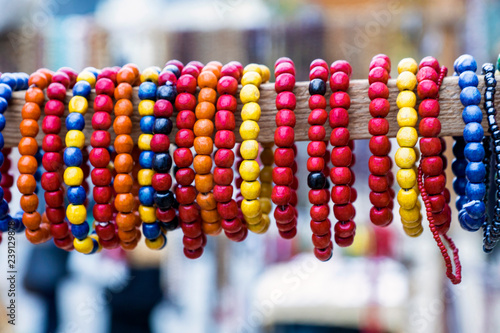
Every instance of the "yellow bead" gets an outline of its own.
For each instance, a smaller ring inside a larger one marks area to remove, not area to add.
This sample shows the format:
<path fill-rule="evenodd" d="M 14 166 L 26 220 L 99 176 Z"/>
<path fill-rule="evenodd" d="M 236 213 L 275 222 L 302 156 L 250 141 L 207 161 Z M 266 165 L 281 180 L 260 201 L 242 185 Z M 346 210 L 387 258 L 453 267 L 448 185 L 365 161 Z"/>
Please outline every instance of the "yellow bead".
<path fill-rule="evenodd" d="M 266 214 L 262 214 L 262 217 L 260 222 L 256 224 L 247 224 L 248 230 L 254 233 L 258 234 L 262 234 L 266 233 L 269 228 L 270 224 L 270 220 L 268 215 Z"/>
<path fill-rule="evenodd" d="M 73 242 L 75 250 L 80 253 L 88 254 L 91 253 L 94 248 L 94 243 L 90 237 L 86 237 L 85 239 L 81 240 L 75 238 Z"/>
<path fill-rule="evenodd" d="M 70 223 L 75 224 L 80 224 L 84 223 L 87 217 L 87 213 L 86 209 L 84 205 L 77 205 L 69 204 L 66 211 L 66 215 Z"/>
<path fill-rule="evenodd" d="M 247 224 L 249 228 L 249 230 L 251 225 L 255 225 L 260 223 L 262 219 L 262 213 L 254 217 L 249 217 L 245 216 L 244 219 Z"/>
<path fill-rule="evenodd" d="M 241 80 L 241 84 L 244 86 L 248 84 L 252 84 L 258 87 L 260 86 L 262 82 L 262 78 L 261 75 L 256 72 L 252 71 L 244 74 Z"/>
<path fill-rule="evenodd" d="M 154 207 L 150 206 L 139 205 L 139 210 L 138 208 L 140 218 L 142 222 L 147 223 L 154 223 L 156 220 L 156 211 Z"/>
<path fill-rule="evenodd" d="M 404 228 L 410 228 L 408 229 L 415 228 L 416 228 L 421 225 L 421 218 L 416 221 L 411 222 L 404 220 L 406 219 L 401 218 L 401 221 Z"/>
<path fill-rule="evenodd" d="M 414 228 L 404 228 L 405 233 L 409 236 L 414 238 L 419 236 L 421 235 L 423 231 L 423 227 L 420 225 Z"/>
<path fill-rule="evenodd" d="M 98 235 L 94 234 L 90 235 L 89 237 L 92 239 L 96 242 L 97 242 L 98 249 L 97 249 L 96 253 L 97 253 L 101 252 L 102 248 L 102 244 L 101 246 Z"/>
<path fill-rule="evenodd" d="M 400 206 L 405 209 L 411 209 L 415 206 L 418 199 L 418 195 L 414 189 L 410 189 L 406 190 L 401 188 L 398 192 L 397 199 Z"/>
<path fill-rule="evenodd" d="M 418 70 L 418 65 L 416 61 L 412 58 L 405 58 L 401 60 L 398 65 L 398 73 L 400 74 L 405 71 L 408 71 L 414 74 L 416 74 Z"/>
<path fill-rule="evenodd" d="M 152 250 L 158 250 L 162 249 L 165 244 L 166 240 L 166 238 L 162 236 L 160 236 L 155 239 L 151 240 L 146 238 L 145 241 L 145 243 L 148 248 Z"/>
<path fill-rule="evenodd" d="M 271 197 L 272 189 L 272 184 L 270 183 L 262 183 L 261 186 L 261 192 L 260 196 L 262 197 L 269 198 Z"/>
<path fill-rule="evenodd" d="M 139 104 L 138 109 L 140 117 L 141 116 L 150 116 L 154 115 L 154 106 L 155 102 L 151 100 L 142 100 Z"/>
<path fill-rule="evenodd" d="M 261 171 L 260 174 L 260 178 L 261 182 L 270 183 L 272 182 L 272 175 L 273 167 L 271 166 L 264 166 Z"/>
<path fill-rule="evenodd" d="M 77 77 L 77 81 L 87 81 L 91 86 L 93 88 L 95 87 L 96 79 L 96 78 L 93 73 L 92 73 L 88 71 L 84 71 L 80 73 L 79 73 Z"/>
<path fill-rule="evenodd" d="M 401 147 L 403 148 L 398 148 L 395 155 L 395 161 L 397 166 L 404 169 L 408 169 L 412 168 L 416 161 L 416 156 L 415 152 L 413 148 Z"/>
<path fill-rule="evenodd" d="M 258 103 L 252 102 L 251 103 L 247 103 L 243 105 L 241 113 L 241 117 L 243 121 L 248 120 L 252 120 L 257 121 L 260 119 L 261 113 L 261 109 Z"/>
<path fill-rule="evenodd" d="M 88 108 L 88 103 L 87 99 L 82 96 L 73 96 L 70 100 L 68 106 L 69 112 L 76 112 L 84 115 L 87 112 Z"/>
<path fill-rule="evenodd" d="M 241 210 L 244 216 L 247 217 L 251 217 L 249 218 L 255 217 L 261 214 L 260 200 L 250 200 L 244 199 L 241 204 Z"/>
<path fill-rule="evenodd" d="M 396 100 L 398 108 L 409 107 L 414 108 L 416 104 L 416 96 L 414 92 L 405 90 L 399 93 Z"/>
<path fill-rule="evenodd" d="M 243 74 L 245 74 L 248 72 L 252 72 L 250 71 L 256 72 L 260 75 L 263 75 L 262 70 L 260 65 L 254 63 L 250 63 L 252 64 L 249 64 L 244 67 Z"/>
<path fill-rule="evenodd" d="M 141 74 L 140 78 L 141 82 L 145 82 L 148 81 L 158 84 L 158 79 L 159 73 L 155 67 L 148 67 L 150 68 L 146 68 Z"/>
<path fill-rule="evenodd" d="M 67 147 L 77 147 L 81 149 L 83 149 L 83 148 L 85 144 L 85 137 L 84 133 L 78 130 L 71 130 L 69 131 L 68 131 L 65 138 L 65 142 Z"/>
<path fill-rule="evenodd" d="M 256 121 L 250 120 L 245 120 L 240 126 L 239 132 L 243 140 L 256 140 L 260 132 L 260 128 Z"/>
<path fill-rule="evenodd" d="M 397 134 L 397 141 L 399 146 L 402 147 L 414 147 L 416 144 L 418 140 L 418 134 L 415 128 L 413 127 L 404 127 L 400 128 Z"/>
<path fill-rule="evenodd" d="M 247 181 L 243 181 L 240 188 L 241 192 L 241 193 L 245 199 L 249 200 L 253 200 L 258 198 L 261 192 L 261 185 L 259 181 L 253 181 L 249 182 Z"/>
<path fill-rule="evenodd" d="M 79 186 L 83 183 L 84 175 L 82 169 L 79 167 L 69 167 L 64 171 L 63 180 L 64 178 L 64 183 L 68 186 Z"/>
<path fill-rule="evenodd" d="M 240 166 L 239 171 L 240 175 L 242 179 L 248 181 L 252 181 L 256 180 L 259 176 L 260 172 L 260 168 L 258 163 L 254 160 L 243 160 Z"/>
<path fill-rule="evenodd" d="M 259 200 L 261 204 L 261 209 L 263 214 L 268 214 L 270 213 L 272 209 L 272 205 L 271 201 L 272 200 L 267 197 L 261 197 Z"/>
<path fill-rule="evenodd" d="M 397 116 L 397 120 L 399 127 L 415 127 L 417 123 L 418 119 L 418 115 L 416 110 L 412 107 L 403 107 L 398 111 Z"/>
<path fill-rule="evenodd" d="M 408 189 L 413 188 L 416 184 L 416 174 L 414 170 L 410 168 L 410 169 L 399 169 L 396 175 L 396 178 L 399 186 L 404 189 Z"/>
<path fill-rule="evenodd" d="M 243 141 L 240 147 L 240 153 L 243 159 L 248 160 L 252 160 L 257 159 L 258 156 L 259 146 L 258 142 L 255 140 L 247 140 Z"/>
<path fill-rule="evenodd" d="M 398 75 L 396 83 L 397 83 L 397 86 L 400 91 L 407 90 L 413 91 L 416 87 L 417 81 L 415 74 L 411 72 L 407 71 L 405 71 Z"/>
<path fill-rule="evenodd" d="M 412 222 L 417 221 L 420 217 L 420 209 L 416 206 L 413 208 L 408 210 L 403 208 L 400 208 L 399 211 L 401 218 L 411 223 Z"/>
<path fill-rule="evenodd" d="M 267 66 L 263 65 L 260 64 L 259 66 L 261 70 L 262 74 L 262 82 L 268 82 L 270 78 L 271 72 L 270 74 L 270 70 Z"/>
<path fill-rule="evenodd" d="M 151 169 L 140 169 L 138 173 L 138 181 L 139 185 L 144 186 L 151 186 L 152 182 L 153 174 L 154 176 L 154 171 Z"/>
<path fill-rule="evenodd" d="M 260 93 L 258 87 L 252 84 L 248 84 L 248 85 L 243 86 L 240 92 L 240 97 L 241 101 L 243 104 L 251 102 L 258 102 L 260 97 Z"/>
<path fill-rule="evenodd" d="M 150 151 L 151 149 L 150 143 L 153 137 L 153 135 L 151 134 L 141 134 L 138 139 L 138 147 L 143 151 Z"/>

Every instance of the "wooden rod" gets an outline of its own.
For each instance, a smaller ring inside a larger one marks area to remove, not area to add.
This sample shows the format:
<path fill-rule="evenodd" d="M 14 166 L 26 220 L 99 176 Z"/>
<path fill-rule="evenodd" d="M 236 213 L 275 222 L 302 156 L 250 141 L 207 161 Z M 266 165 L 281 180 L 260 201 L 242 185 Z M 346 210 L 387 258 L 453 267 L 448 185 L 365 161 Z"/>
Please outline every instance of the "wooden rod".
<path fill-rule="evenodd" d="M 461 135 L 464 127 L 461 115 L 463 108 L 459 100 L 460 90 L 457 77 L 446 77 L 443 82 L 440 92 L 440 103 L 441 109 L 440 118 L 442 126 L 441 136 Z M 350 120 L 349 127 L 351 139 L 367 139 L 371 137 L 368 131 L 368 122 L 371 116 L 368 110 L 370 100 L 367 93 L 369 85 L 367 80 L 352 80 L 348 92 L 351 98 L 351 106 L 349 110 Z M 262 111 L 260 122 L 260 134 L 258 140 L 262 142 L 274 142 L 276 108 L 275 103 L 276 94 L 274 90 L 274 82 L 261 85 L 261 93 L 260 104 Z M 6 147 L 17 147 L 21 138 L 19 127 L 21 120 L 21 110 L 24 104 L 24 91 L 13 92 L 13 97 L 5 114 L 7 125 L 3 132 Z M 296 113 L 297 123 L 295 129 L 295 141 L 308 141 L 307 133 L 309 126 L 307 121 L 310 111 L 308 105 L 309 94 L 308 89 L 308 82 L 298 82 L 294 90 L 297 100 Z M 390 112 L 387 118 L 390 125 L 389 137 L 395 137 L 398 130 L 396 118 L 398 110 L 396 103 L 398 92 L 395 79 L 391 79 L 388 83 L 390 94 L 389 99 L 391 106 Z M 140 134 L 140 128 L 139 124 L 140 118 L 137 111 L 137 106 L 139 102 L 138 93 L 138 88 L 134 88 L 133 102 L 134 106 L 134 112 L 132 119 L 134 125 L 132 135 L 135 142 Z M 93 91 L 89 103 L 89 110 L 85 116 L 86 124 L 84 131 L 88 145 L 92 131 L 91 120 L 95 95 Z M 484 89 L 484 83 L 483 76 L 479 76 L 479 88 L 482 93 Z M 237 129 L 242 120 L 238 111 L 236 115 Z M 170 137 L 173 143 L 175 132 L 175 116 L 173 116 L 174 129 Z M 41 129 L 37 139 L 40 145 L 43 137 Z M 486 117 L 484 117 L 482 125 L 486 132 L 487 126 Z M 496 94 L 496 103 L 500 106 L 500 94 Z M 240 133 L 236 131 L 237 141 L 241 142 Z M 326 123 L 327 139 L 331 131 Z M 68 93 L 66 104 L 72 95 Z M 330 95 L 328 91 L 326 97 L 328 102 Z M 496 80 L 500 80 L 499 75 Z"/>

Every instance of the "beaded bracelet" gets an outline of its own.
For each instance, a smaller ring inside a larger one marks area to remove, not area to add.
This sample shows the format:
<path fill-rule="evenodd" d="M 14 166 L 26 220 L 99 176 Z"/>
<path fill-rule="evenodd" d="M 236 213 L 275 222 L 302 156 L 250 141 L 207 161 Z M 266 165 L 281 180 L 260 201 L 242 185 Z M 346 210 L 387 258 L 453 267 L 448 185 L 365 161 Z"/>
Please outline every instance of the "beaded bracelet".
<path fill-rule="evenodd" d="M 468 55 L 463 55 L 456 61 L 456 70 L 459 75 L 459 85 L 461 89 L 460 100 L 464 107 L 462 114 L 465 125 L 463 136 L 466 143 L 464 154 L 468 163 L 465 170 L 467 181 L 465 188 L 466 190 L 467 201 L 463 206 L 459 213 L 459 220 L 462 227 L 469 231 L 477 231 L 483 224 L 485 220 L 486 207 L 483 201 L 486 193 L 486 188 L 484 182 L 486 174 L 485 166 L 483 160 L 485 153 L 482 143 L 484 132 L 481 124 L 482 116 L 482 112 L 479 107 L 481 100 L 481 95 L 477 87 L 478 83 L 478 79 L 475 73 L 477 66 L 476 62 L 472 56 Z"/>
<path fill-rule="evenodd" d="M 274 215 L 281 238 L 290 239 L 296 236 L 297 230 L 297 212 L 293 204 L 297 202 L 295 191 L 291 188 L 294 181 L 297 165 L 295 161 L 296 151 L 296 147 L 294 147 L 294 129 L 296 121 L 294 110 L 296 105 L 296 98 L 293 92 L 295 85 L 295 68 L 293 62 L 288 58 L 284 57 L 278 59 L 275 64 L 275 78 L 276 76 L 275 89 L 277 94 L 276 101 L 276 106 L 278 110 L 276 117 L 276 123 L 277 127 L 274 137 L 274 142 L 277 147 L 274 157 L 275 165 L 272 176 L 275 185 L 272 192 L 272 200 L 277 206 L 274 211 Z"/>
<path fill-rule="evenodd" d="M 274 146 L 273 141 L 268 143 L 261 143 L 262 149 L 260 155 L 260 159 L 263 167 L 260 171 L 259 177 L 261 184 L 261 191 L 259 199 L 261 205 L 262 215 L 262 222 L 255 225 L 248 225 L 249 230 L 255 233 L 262 234 L 266 233 L 270 225 L 270 219 L 269 215 L 272 210 L 272 203 L 271 199 L 273 186 L 272 183 L 272 175 L 274 159 L 273 145 Z"/>
<path fill-rule="evenodd" d="M 418 200 L 417 183 L 417 173 L 415 169 L 415 164 L 417 160 L 417 153 L 415 147 L 418 139 L 418 135 L 415 128 L 418 118 L 417 111 L 415 110 L 416 102 L 416 94 L 412 91 L 416 88 L 417 80 L 416 76 L 418 69 L 418 65 L 414 59 L 407 58 L 400 61 L 398 65 L 398 72 L 397 85 L 400 92 L 397 98 L 397 105 L 399 109 L 397 116 L 398 124 L 400 128 L 397 134 L 397 140 L 399 147 L 395 155 L 395 159 L 396 165 L 400 168 L 397 173 L 396 178 L 398 183 L 401 188 L 397 195 L 397 199 L 400 206 L 399 212 L 405 233 L 411 237 L 417 237 L 423 232 L 422 221 L 422 217 L 420 213 L 420 204 Z"/>
<path fill-rule="evenodd" d="M 394 178 L 391 170 L 380 166 L 385 166 L 389 154 L 391 149 L 391 143 L 387 136 L 389 129 L 389 124 L 386 118 L 390 110 L 390 104 L 388 100 L 389 92 L 387 85 L 388 80 L 390 77 L 391 63 L 389 58 L 386 55 L 380 54 L 373 57 L 370 64 L 368 80 L 370 84 L 368 95 L 370 99 L 370 103 L 369 110 L 372 117 L 369 122 L 368 127 L 369 132 L 372 136 L 369 143 L 369 149 L 374 156 L 370 157 L 368 166 L 371 174 L 369 175 L 370 199 L 373 206 L 370 211 L 370 220 L 375 225 L 383 227 L 387 226 L 393 221 L 393 212 L 392 214 L 394 191 L 391 189 Z"/>
<path fill-rule="evenodd" d="M 22 155 L 18 161 L 18 169 L 20 173 L 17 182 L 17 186 L 22 195 L 20 202 L 21 208 L 24 211 L 22 221 L 26 228 L 25 233 L 27 238 L 31 243 L 36 244 L 47 242 L 50 238 L 50 226 L 42 221 L 41 214 L 37 211 L 38 205 L 38 198 L 35 192 L 36 186 L 36 181 L 34 175 L 38 167 L 38 163 L 35 157 L 38 151 L 38 145 L 35 138 L 39 131 L 38 120 L 41 114 L 41 108 L 44 102 L 45 98 L 43 90 L 50 84 L 52 77 L 51 71 L 41 69 L 31 75 L 28 83 L 30 87 L 26 90 L 25 99 L 26 102 L 22 110 L 22 121 L 20 125 L 20 130 L 22 137 L 18 145 L 19 153 Z"/>
<path fill-rule="evenodd" d="M 483 225 L 484 238 L 483 236 L 483 250 L 487 253 L 491 252 L 500 238 L 500 213 L 500 201 L 498 197 L 500 192 L 500 183 L 493 181 L 498 174 L 500 169 L 500 159 L 498 154 L 495 154 L 495 160 L 491 159 L 494 169 L 490 172 L 492 181 L 490 186 L 496 185 L 495 191 L 490 189 L 491 194 L 490 196 L 495 202 L 494 207 Z M 488 146 L 491 141 L 496 153 L 500 150 L 500 131 L 496 119 L 496 110 L 494 104 L 494 99 L 496 86 L 495 69 L 492 63 L 487 63 L 482 66 L 482 71 L 486 88 L 484 94 L 484 103 L 483 105 L 488 117 L 488 131 L 492 137 L 483 139 L 483 146 L 487 140 Z M 485 159 L 491 157 L 491 149 L 487 149 Z M 485 165 L 488 170 L 491 163 L 485 160 Z M 487 182 L 491 178 L 486 176 Z"/>
<path fill-rule="evenodd" d="M 353 220 L 355 213 L 355 209 L 352 204 L 356 197 L 356 192 L 352 187 L 355 178 L 353 173 L 350 168 L 354 159 L 352 151 L 353 146 L 353 142 L 349 140 L 350 134 L 347 128 L 349 121 L 349 117 L 348 110 L 350 106 L 350 98 L 346 91 L 348 90 L 352 69 L 349 63 L 343 60 L 339 60 L 331 64 L 330 69 L 330 86 L 332 93 L 330 100 L 330 104 L 331 110 L 329 116 L 329 124 L 332 129 L 330 140 L 332 146 L 331 157 L 332 167 L 330 173 L 330 177 L 333 185 L 331 193 L 331 197 L 334 204 L 333 210 L 337 222 L 334 228 L 335 234 L 335 243 L 341 247 L 346 247 L 351 245 L 354 239 L 356 226 Z M 328 211 L 322 208 L 321 213 L 328 215 Z"/>
<path fill-rule="evenodd" d="M 217 103 L 217 111 L 215 115 L 215 127 L 217 131 L 215 137 L 215 145 L 217 149 L 214 157 L 214 161 L 216 166 L 213 172 L 215 186 L 213 190 L 215 201 L 216 199 L 218 212 L 221 219 L 221 225 L 228 239 L 233 241 L 240 242 L 244 240 L 248 234 L 248 230 L 245 224 L 244 225 L 238 216 L 239 209 L 236 201 L 232 199 L 233 193 L 233 188 L 232 184 L 234 176 L 232 169 L 235 157 L 233 151 L 235 144 L 235 139 L 234 130 L 236 126 L 234 113 L 237 111 L 237 102 L 236 97 L 241 74 L 243 68 L 241 64 L 236 62 L 232 62 L 223 66 L 221 70 L 221 77 L 217 85 L 217 91 L 219 95 Z"/>
<path fill-rule="evenodd" d="M 177 148 L 174 152 L 173 156 L 176 167 L 175 176 L 177 184 L 175 192 L 177 200 L 179 204 L 178 211 L 179 222 L 184 234 L 183 241 L 188 247 L 184 246 L 184 254 L 187 258 L 194 259 L 201 257 L 206 239 L 202 229 L 202 225 L 198 205 L 195 203 L 196 193 L 195 187 L 191 184 L 194 180 L 195 176 L 194 170 L 190 167 L 193 161 L 193 156 L 191 150 L 194 143 L 194 137 L 193 130 L 196 119 L 195 112 L 196 104 L 196 99 L 194 95 L 196 89 L 198 77 L 203 65 L 196 62 L 194 63 L 188 63 L 183 69 L 179 78 L 185 87 L 185 92 L 181 92 L 183 87 L 178 87 L 179 91 L 175 101 L 175 106 L 178 111 L 176 122 L 178 130 L 176 134 L 175 141 Z M 168 71 L 159 78 L 177 84 L 177 77 Z M 203 241 L 202 245 L 197 247 L 191 246 L 201 237 Z M 168 80 L 165 76 L 169 76 Z"/>
<path fill-rule="evenodd" d="M 326 84 L 329 78 L 329 68 L 327 63 L 321 59 L 316 59 L 311 63 L 309 77 L 310 81 L 309 86 L 309 107 L 311 110 L 308 119 L 309 126 L 308 135 L 310 142 L 307 149 L 309 157 L 307 161 L 307 168 L 309 173 L 307 181 L 310 188 L 309 193 L 309 201 L 312 205 L 310 226 L 312 233 L 312 239 L 314 247 L 314 254 L 320 261 L 327 261 L 332 257 L 333 244 L 331 240 L 331 223 L 327 216 L 324 220 L 316 220 L 313 212 L 317 210 L 322 206 L 328 206 L 329 200 L 329 192 L 326 188 L 326 175 L 324 174 L 325 164 L 326 144 L 324 140 L 326 135 L 324 125 L 328 117 L 326 109 L 326 100 L 324 96 L 326 92 Z M 319 248 L 317 245 L 325 246 Z"/>

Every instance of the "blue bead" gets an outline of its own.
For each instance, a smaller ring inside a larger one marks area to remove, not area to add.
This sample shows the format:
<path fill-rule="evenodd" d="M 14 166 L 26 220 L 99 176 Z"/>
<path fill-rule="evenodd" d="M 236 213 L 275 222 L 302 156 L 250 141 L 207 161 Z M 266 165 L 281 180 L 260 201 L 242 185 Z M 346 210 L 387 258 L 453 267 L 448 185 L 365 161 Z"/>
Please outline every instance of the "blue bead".
<path fill-rule="evenodd" d="M 463 207 L 466 211 L 472 218 L 477 219 L 481 218 L 485 213 L 486 209 L 486 207 L 483 201 L 476 200 L 466 203 Z"/>
<path fill-rule="evenodd" d="M 5 216 L 7 217 L 0 218 L 0 232 L 1 232 L 5 233 L 9 231 L 9 224 L 12 219 L 10 216 Z"/>
<path fill-rule="evenodd" d="M 0 114 L 0 131 L 3 131 L 5 127 L 6 123 L 6 120 L 4 115 L 2 114 Z"/>
<path fill-rule="evenodd" d="M 177 94 L 176 87 L 173 85 L 164 85 L 157 88 L 157 98 L 160 99 L 164 99 L 169 101 L 173 104 L 175 103 L 175 99 Z"/>
<path fill-rule="evenodd" d="M 6 84 L 11 87 L 12 90 L 14 90 L 18 89 L 18 83 L 14 74 L 10 73 L 3 73 L 0 78 L 0 83 L 2 83 Z"/>
<path fill-rule="evenodd" d="M 76 147 L 67 147 L 64 152 L 63 158 L 66 165 L 67 166 L 79 166 L 83 163 L 83 158 L 82 153 L 80 149 Z"/>
<path fill-rule="evenodd" d="M 0 97 L 2 97 L 8 101 L 12 98 L 12 89 L 9 85 L 4 83 L 0 83 Z"/>
<path fill-rule="evenodd" d="M 160 226 L 158 222 L 153 222 L 155 223 L 143 223 L 142 225 L 143 235 L 148 239 L 155 239 L 160 236 L 161 232 L 161 230 Z"/>
<path fill-rule="evenodd" d="M 0 166 L 2 166 L 4 162 L 4 156 L 1 152 L 0 154 Z"/>
<path fill-rule="evenodd" d="M 9 207 L 7 202 L 5 201 L 7 200 L 2 200 L 0 203 L 0 218 L 5 218 L 9 211 Z"/>
<path fill-rule="evenodd" d="M 13 88 L 14 91 L 23 90 L 24 90 L 25 81 L 23 75 L 20 73 L 14 73 L 14 75 L 16 82 L 16 88 Z"/>
<path fill-rule="evenodd" d="M 465 71 L 469 71 L 476 72 L 477 68 L 477 64 L 475 60 L 471 55 L 466 54 L 461 56 L 455 61 L 455 71 L 459 74 L 463 73 Z"/>
<path fill-rule="evenodd" d="M 67 195 L 69 202 L 75 205 L 83 205 L 87 197 L 85 189 L 81 186 L 69 186 L 67 190 Z"/>
<path fill-rule="evenodd" d="M 1 97 L 0 98 L 0 114 L 2 114 L 6 111 L 8 106 L 8 102 L 5 98 Z"/>
<path fill-rule="evenodd" d="M 163 173 L 167 173 L 169 172 L 172 165 L 172 160 L 171 156 L 167 153 L 157 153 L 154 155 L 153 164 L 153 169 L 157 172 Z"/>
<path fill-rule="evenodd" d="M 98 68 L 92 67 L 87 67 L 83 69 L 82 72 L 85 71 L 87 71 L 91 73 L 95 76 L 96 80 L 97 80 L 99 73 L 100 75 L 100 70 L 96 69 Z"/>
<path fill-rule="evenodd" d="M 454 190 L 457 195 L 465 195 L 466 186 L 468 182 L 466 178 L 465 177 L 461 177 L 459 178 L 455 178 L 453 181 L 453 186 Z"/>
<path fill-rule="evenodd" d="M 475 87 L 466 87 L 461 91 L 460 95 L 460 99 L 461 103 L 465 106 L 472 105 L 479 105 L 481 101 L 481 94 L 477 88 Z"/>
<path fill-rule="evenodd" d="M 455 202 L 455 205 L 458 211 L 459 211 L 464 207 L 462 206 L 468 202 L 466 195 L 465 197 L 465 195 L 462 195 L 458 196 Z"/>
<path fill-rule="evenodd" d="M 481 123 L 483 116 L 483 114 L 480 108 L 476 105 L 470 105 L 466 107 L 465 107 L 462 113 L 463 122 L 467 124 L 473 122 Z"/>
<path fill-rule="evenodd" d="M 478 142 L 471 142 L 466 145 L 466 146 L 464 150 L 464 154 L 466 159 L 470 162 L 482 162 L 484 158 L 485 154 L 484 148 L 482 144 Z"/>
<path fill-rule="evenodd" d="M 479 82 L 477 75 L 474 72 L 470 71 L 466 71 L 459 75 L 459 85 L 462 90 L 466 87 L 477 87 Z"/>
<path fill-rule="evenodd" d="M 459 220 L 461 227 L 465 230 L 473 232 L 479 230 L 483 224 L 485 220 L 485 216 L 484 215 L 481 217 L 477 219 L 471 217 L 465 210 L 466 209 L 462 209 L 459 214 Z"/>
<path fill-rule="evenodd" d="M 4 198 L 4 191 L 2 187 L 0 187 L 0 200 L 3 200 Z"/>
<path fill-rule="evenodd" d="M 91 88 L 91 84 L 86 81 L 81 80 L 83 81 L 78 81 L 73 88 L 73 95 L 78 96 L 82 96 L 86 98 L 87 98 L 90 96 Z"/>
<path fill-rule="evenodd" d="M 86 238 L 87 237 L 90 230 L 89 224 L 86 221 L 80 224 L 71 224 L 71 231 L 75 238 L 82 240 Z"/>
<path fill-rule="evenodd" d="M 469 201 L 474 200 L 483 200 L 484 197 L 486 193 L 486 187 L 484 183 L 475 183 L 467 182 L 466 188 L 465 191 L 466 196 Z"/>
<path fill-rule="evenodd" d="M 155 122 L 155 117 L 153 116 L 143 116 L 140 121 L 140 127 L 142 132 L 146 134 L 153 134 L 153 129 Z"/>
<path fill-rule="evenodd" d="M 181 72 L 178 67 L 172 64 L 171 64 L 164 67 L 162 72 L 167 71 L 169 71 L 173 73 L 178 78 L 180 77 L 181 73 Z"/>
<path fill-rule="evenodd" d="M 0 149 L 3 149 L 4 145 L 4 138 L 2 134 L 0 132 Z"/>
<path fill-rule="evenodd" d="M 152 169 L 153 164 L 154 152 L 150 151 L 142 151 L 139 158 L 139 162 L 142 168 L 145 169 Z"/>
<path fill-rule="evenodd" d="M 83 130 L 85 126 L 85 122 L 84 117 L 83 115 L 77 112 L 72 112 L 67 116 L 65 121 L 66 123 L 67 130 L 77 130 L 81 131 Z"/>
<path fill-rule="evenodd" d="M 37 169 L 34 175 L 34 177 L 37 182 L 41 180 L 41 175 L 42 173 L 40 169 Z"/>
<path fill-rule="evenodd" d="M 25 228 L 22 222 L 22 214 L 21 217 L 18 217 L 14 218 L 15 227 L 15 231 L 18 233 L 23 232 Z"/>
<path fill-rule="evenodd" d="M 471 123 L 467 123 L 465 127 L 463 133 L 464 138 L 466 142 L 481 142 L 483 138 L 484 134 L 484 131 L 480 123 L 476 123 L 475 122 Z"/>
<path fill-rule="evenodd" d="M 140 188 L 138 195 L 140 201 L 142 205 L 147 206 L 153 206 L 154 204 L 154 195 L 155 191 L 153 187 L 151 186 L 145 186 Z"/>
<path fill-rule="evenodd" d="M 99 246 L 98 242 L 94 239 L 92 237 L 93 246 L 92 251 L 87 255 L 91 255 L 97 253 L 98 249 L 99 251 Z"/>
<path fill-rule="evenodd" d="M 150 100 L 155 100 L 157 91 L 157 87 L 155 83 L 151 82 L 144 82 L 139 86 L 138 95 L 141 100 L 147 99 Z"/>
<path fill-rule="evenodd" d="M 478 183 L 483 182 L 486 175 L 486 170 L 485 165 L 481 162 L 471 162 L 467 164 L 466 172 L 467 178 L 470 182 L 474 183 Z"/>
<path fill-rule="evenodd" d="M 168 118 L 156 118 L 154 125 L 154 133 L 161 134 L 169 135 L 171 133 L 173 125 L 171 120 Z"/>
<path fill-rule="evenodd" d="M 23 86 L 18 90 L 27 90 L 29 87 L 29 75 L 26 73 L 18 73 L 20 77 L 21 77 L 23 81 Z"/>
<path fill-rule="evenodd" d="M 468 163 L 467 160 L 463 159 L 455 159 L 452 163 L 452 170 L 455 176 L 458 177 L 465 177 L 465 171 Z"/>

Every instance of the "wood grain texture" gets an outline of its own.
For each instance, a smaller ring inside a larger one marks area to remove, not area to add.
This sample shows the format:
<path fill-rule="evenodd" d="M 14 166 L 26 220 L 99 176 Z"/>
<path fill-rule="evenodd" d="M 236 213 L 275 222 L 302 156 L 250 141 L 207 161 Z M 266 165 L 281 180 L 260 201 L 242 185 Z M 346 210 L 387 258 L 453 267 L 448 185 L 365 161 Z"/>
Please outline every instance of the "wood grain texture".
<path fill-rule="evenodd" d="M 463 108 L 459 99 L 460 90 L 457 77 L 446 77 L 440 90 L 440 99 L 441 111 L 440 118 L 442 126 L 441 136 L 461 135 L 464 125 L 461 116 Z M 367 139 L 371 137 L 368 131 L 368 122 L 371 117 L 368 111 L 369 99 L 367 94 L 369 85 L 367 80 L 352 80 L 348 92 L 351 98 L 351 106 L 349 110 L 350 118 L 349 128 L 352 139 Z M 276 94 L 273 83 L 261 85 L 261 93 L 260 104 L 262 112 L 259 124 L 261 129 L 259 137 L 259 142 L 273 142 L 274 138 L 276 108 L 275 103 Z M 5 113 L 7 125 L 3 132 L 6 147 L 16 147 L 21 137 L 19 127 L 21 120 L 21 110 L 24 103 L 24 91 L 14 92 L 8 109 Z M 310 111 L 308 105 L 308 82 L 298 82 L 294 90 L 297 98 L 295 137 L 295 141 L 308 141 L 307 133 L 309 127 L 307 120 Z M 395 79 L 391 79 L 388 84 L 390 95 L 391 110 L 387 118 L 390 124 L 389 137 L 395 137 L 398 130 L 396 118 L 398 110 L 395 102 L 398 92 Z M 133 123 L 134 123 L 132 135 L 135 141 L 140 134 L 139 117 L 137 110 L 137 106 L 139 102 L 138 93 L 138 88 L 135 88 L 133 101 L 134 107 Z M 85 133 L 88 144 L 92 132 L 91 119 L 93 111 L 92 106 L 96 94 L 92 93 L 89 103 L 89 110 L 85 116 L 86 122 Z M 484 84 L 483 77 L 479 76 L 479 91 L 484 92 Z M 237 129 L 241 123 L 240 112 L 236 113 Z M 500 106 L 500 94 L 496 94 L 495 102 Z M 40 144 L 43 137 L 41 129 L 37 139 Z M 175 117 L 173 117 L 174 125 L 174 130 L 171 136 L 172 142 L 175 135 Z M 483 125 L 486 133 L 487 123 L 484 116 Z M 326 123 L 327 138 L 330 134 L 330 129 Z M 326 97 L 328 102 L 331 93 L 327 92 Z M 240 134 L 236 133 L 237 140 L 241 141 Z M 72 96 L 69 92 L 66 104 Z"/>

